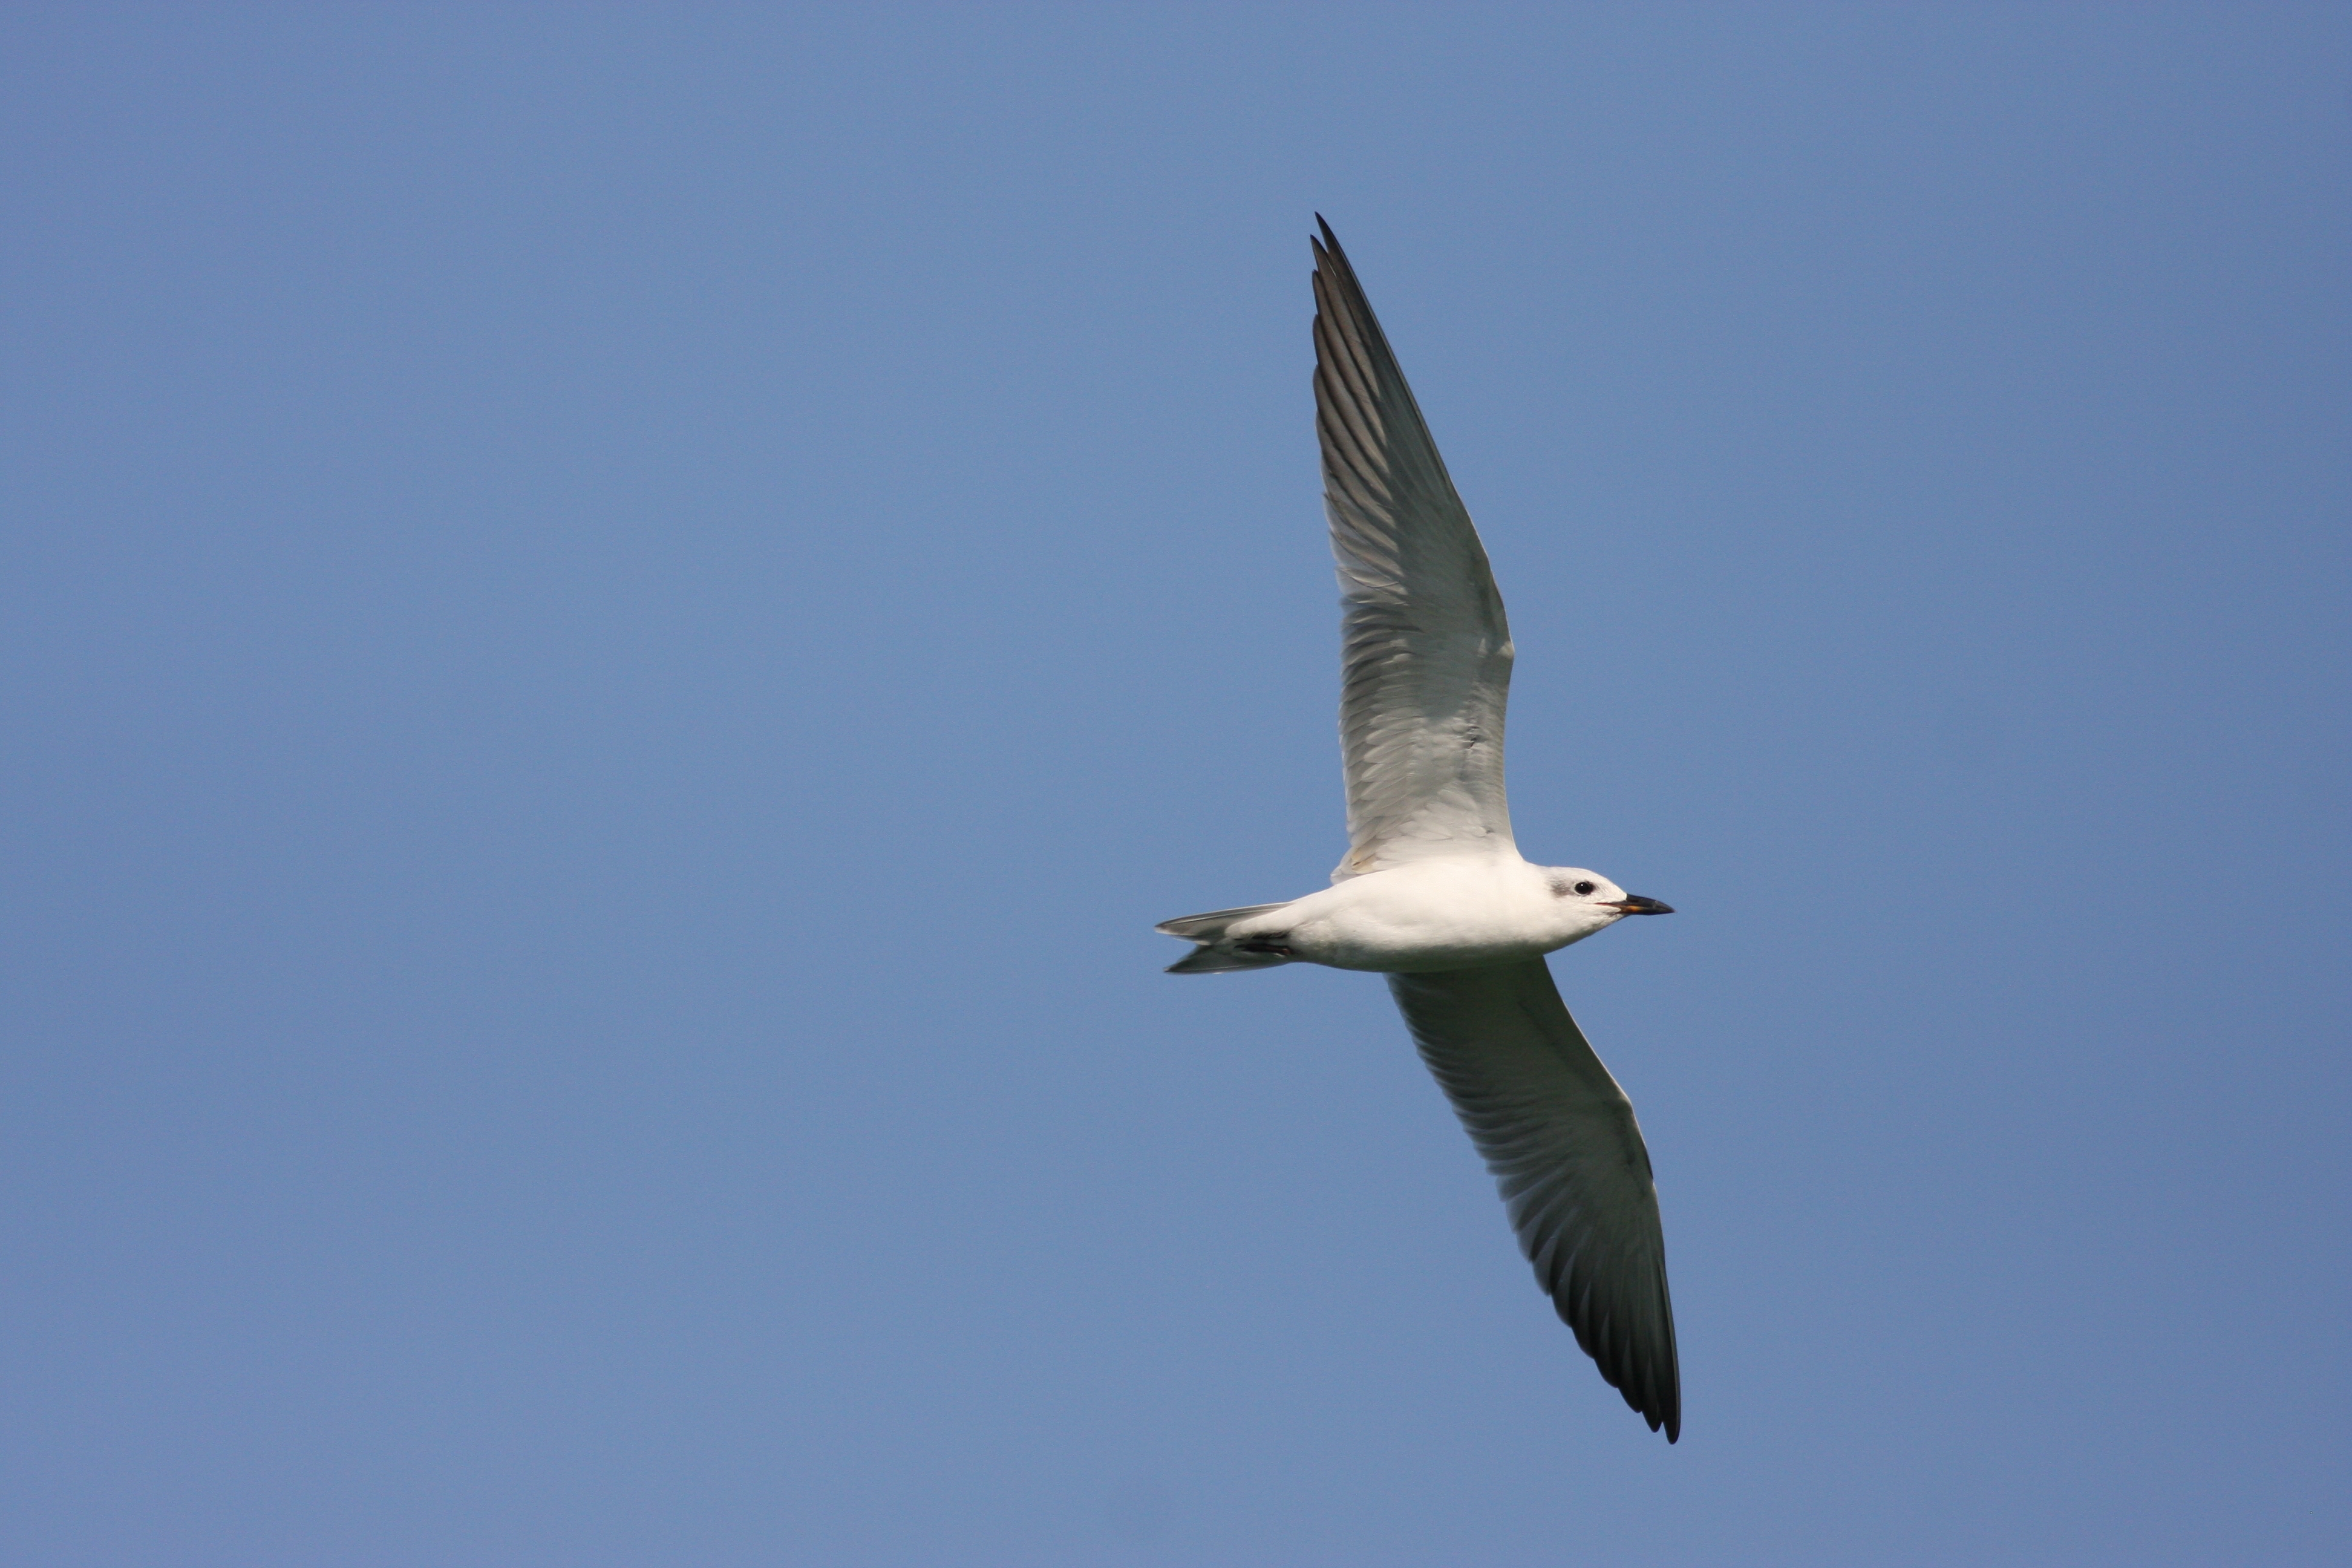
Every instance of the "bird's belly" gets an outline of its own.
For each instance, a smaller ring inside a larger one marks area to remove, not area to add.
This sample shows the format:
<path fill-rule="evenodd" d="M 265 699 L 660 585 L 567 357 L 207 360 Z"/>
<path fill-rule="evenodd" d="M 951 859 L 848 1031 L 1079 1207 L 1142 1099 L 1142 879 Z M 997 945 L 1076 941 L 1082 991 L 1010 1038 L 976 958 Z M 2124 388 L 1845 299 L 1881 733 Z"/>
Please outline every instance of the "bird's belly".
<path fill-rule="evenodd" d="M 1354 901 L 1314 914 L 1294 924 L 1286 942 L 1297 958 L 1338 968 L 1378 972 L 1431 972 L 1493 964 L 1534 956 L 1565 944 L 1568 938 L 1552 925 L 1531 921 L 1510 899 L 1476 900 L 1388 898 Z"/>

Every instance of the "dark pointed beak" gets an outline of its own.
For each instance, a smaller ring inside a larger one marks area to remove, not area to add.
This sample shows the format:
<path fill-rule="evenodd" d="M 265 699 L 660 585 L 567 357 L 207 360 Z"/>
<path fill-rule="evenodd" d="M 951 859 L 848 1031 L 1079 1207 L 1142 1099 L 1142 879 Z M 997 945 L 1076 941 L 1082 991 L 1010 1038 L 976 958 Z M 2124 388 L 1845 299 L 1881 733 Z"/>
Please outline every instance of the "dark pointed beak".
<path fill-rule="evenodd" d="M 1635 895 L 1629 895 L 1621 901 L 1604 902 L 1601 907 L 1615 910 L 1626 914 L 1657 915 L 1674 913 L 1672 907 L 1655 900 Z"/>

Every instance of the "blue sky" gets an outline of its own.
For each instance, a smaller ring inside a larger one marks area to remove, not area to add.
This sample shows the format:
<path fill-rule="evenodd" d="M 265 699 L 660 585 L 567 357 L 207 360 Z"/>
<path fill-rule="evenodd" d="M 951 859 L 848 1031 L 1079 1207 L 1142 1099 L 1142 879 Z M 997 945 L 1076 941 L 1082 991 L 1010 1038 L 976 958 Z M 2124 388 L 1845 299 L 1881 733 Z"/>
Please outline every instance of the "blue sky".
<path fill-rule="evenodd" d="M 2352 26 L 2335 7 L 180 7 L 19 6 L 1 22 L 0 390 L 0 1556 L 55 1565 L 2322 1563 L 2352 1552 L 2346 1007 Z M 1510 745 L 1520 842 L 1677 906 L 1558 956 L 1562 991 L 1638 1105 L 1658 1173 L 1683 1351 L 1685 1438 L 1670 1450 L 1605 1389 L 1533 1287 L 1476 1162 L 1373 978 L 1319 971 L 1172 981 L 1157 919 L 1315 889 L 1343 847 L 1333 717 L 1337 620 L 1312 444 L 1307 236 L 1319 209 L 1346 240 L 1489 545 L 1520 649 Z"/>

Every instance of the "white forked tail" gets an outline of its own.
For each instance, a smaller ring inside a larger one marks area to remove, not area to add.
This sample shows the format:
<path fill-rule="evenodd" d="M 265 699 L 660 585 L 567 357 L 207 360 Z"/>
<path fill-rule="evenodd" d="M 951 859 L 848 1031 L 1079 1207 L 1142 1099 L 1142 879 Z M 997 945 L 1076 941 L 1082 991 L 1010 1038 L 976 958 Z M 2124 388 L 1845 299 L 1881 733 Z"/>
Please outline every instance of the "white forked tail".
<path fill-rule="evenodd" d="M 1199 973 L 1244 971 L 1276 966 L 1292 961 L 1291 955 L 1276 935 L 1262 933 L 1235 942 L 1227 933 L 1233 924 L 1286 908 L 1287 901 L 1220 910 L 1183 917 L 1159 923 L 1154 929 L 1161 933 L 1191 940 L 1198 945 L 1193 952 L 1165 971 L 1171 973 Z"/>

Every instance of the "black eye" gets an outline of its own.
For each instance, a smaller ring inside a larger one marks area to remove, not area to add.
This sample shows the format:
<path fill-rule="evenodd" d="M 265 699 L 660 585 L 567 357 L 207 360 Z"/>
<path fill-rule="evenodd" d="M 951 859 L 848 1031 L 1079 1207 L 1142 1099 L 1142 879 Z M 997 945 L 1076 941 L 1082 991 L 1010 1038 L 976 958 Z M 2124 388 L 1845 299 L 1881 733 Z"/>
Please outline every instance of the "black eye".
<path fill-rule="evenodd" d="M 1596 885 L 1589 880 L 1580 880 L 1574 884 L 1573 891 L 1580 895 L 1589 895 L 1595 891 Z"/>

